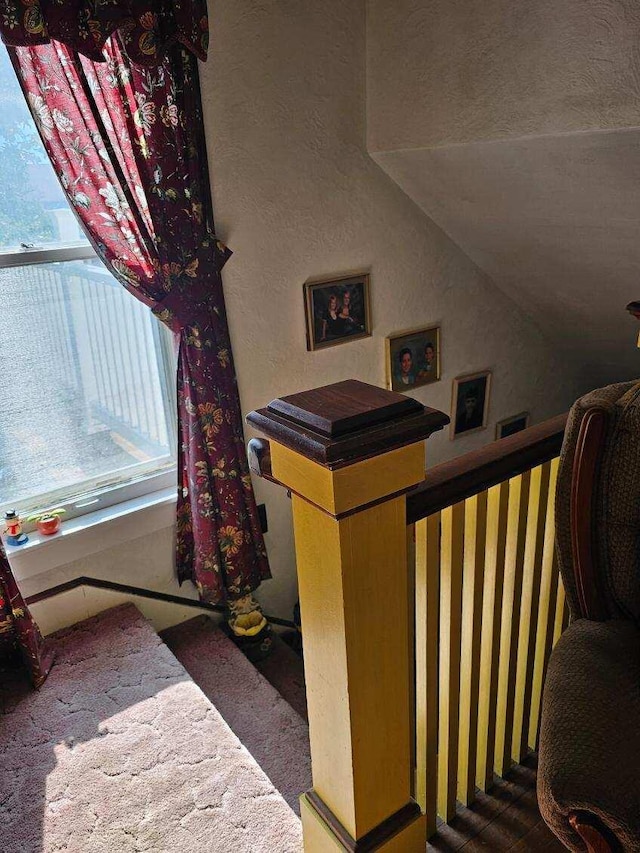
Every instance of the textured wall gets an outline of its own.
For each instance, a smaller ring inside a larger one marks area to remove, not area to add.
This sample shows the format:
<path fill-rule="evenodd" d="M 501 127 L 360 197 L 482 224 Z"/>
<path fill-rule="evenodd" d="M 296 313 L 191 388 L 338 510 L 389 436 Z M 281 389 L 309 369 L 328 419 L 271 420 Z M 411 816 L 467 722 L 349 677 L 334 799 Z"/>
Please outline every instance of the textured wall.
<path fill-rule="evenodd" d="M 386 171 L 513 298 L 545 328 L 557 348 L 581 359 L 584 373 L 595 385 L 631 378 L 640 374 L 640 351 L 636 348 L 637 324 L 623 309 L 628 302 L 639 298 L 640 234 L 640 131 L 613 131 L 460 145 L 430 149 L 415 149 L 374 155 Z"/>
<path fill-rule="evenodd" d="M 635 0 L 391 0 L 368 0 L 368 46 L 369 148 L 373 151 L 436 146 L 467 141 L 638 125 L 637 104 L 640 87 L 640 4 Z"/>
<path fill-rule="evenodd" d="M 640 371 L 634 324 L 623 307 L 640 296 L 638 285 L 640 209 L 638 150 L 640 139 L 640 4 L 633 0 L 400 0 L 394 3 L 370 0 L 368 7 L 368 139 L 372 156 L 420 207 L 510 296 L 547 331 L 556 347 L 581 362 L 584 375 L 597 385 L 632 377 Z"/>
<path fill-rule="evenodd" d="M 79 577 L 86 576 L 137 586 L 184 597 L 197 598 L 195 588 L 189 585 L 178 588 L 173 563 L 174 537 L 173 527 L 169 527 L 116 546 L 105 548 L 91 555 L 30 578 L 22 578 L 18 569 L 16 576 L 23 594 L 27 596 Z M 43 633 L 50 633 L 127 600 L 127 596 L 109 591 L 86 588 L 79 588 L 34 605 L 33 612 Z M 159 630 L 198 615 L 200 611 L 178 605 L 136 598 L 132 601 Z"/>
<path fill-rule="evenodd" d="M 429 323 L 442 323 L 443 380 L 414 394 L 428 405 L 449 411 L 453 376 L 487 367 L 495 371 L 489 430 L 452 442 L 444 432 L 431 440 L 428 449 L 430 462 L 440 461 L 492 440 L 495 421 L 529 408 L 535 422 L 565 409 L 580 389 L 569 361 L 560 361 L 541 329 L 528 320 L 371 160 L 365 148 L 365 3 L 336 0 L 210 0 L 212 39 L 210 59 L 200 71 L 218 232 L 235 252 L 222 273 L 244 413 L 268 402 L 273 397 L 353 376 L 380 386 L 384 383 L 384 335 Z M 313 353 L 306 352 L 302 288 L 305 279 L 371 269 L 373 337 Z M 258 497 L 267 503 L 270 527 L 267 541 L 275 579 L 261 587 L 261 598 L 271 612 L 289 615 L 296 595 L 290 505 L 281 488 L 257 482 Z"/>

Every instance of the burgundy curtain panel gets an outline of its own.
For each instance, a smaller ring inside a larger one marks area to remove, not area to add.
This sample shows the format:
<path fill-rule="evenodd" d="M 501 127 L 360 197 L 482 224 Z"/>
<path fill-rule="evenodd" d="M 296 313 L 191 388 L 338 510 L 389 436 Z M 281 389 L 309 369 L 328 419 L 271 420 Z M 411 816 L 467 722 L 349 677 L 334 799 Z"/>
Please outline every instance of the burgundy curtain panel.
<path fill-rule="evenodd" d="M 198 75 L 198 58 L 206 56 L 207 24 L 205 3 L 131 2 L 43 4 L 28 1 L 0 3 L 0 30 L 6 43 L 26 45 L 9 48 L 16 71 L 49 156 L 71 204 L 102 261 L 129 292 L 144 303 L 175 333 L 178 349 L 178 446 L 177 569 L 180 582 L 188 578 L 196 584 L 203 600 L 216 603 L 250 594 L 270 573 L 246 457 L 238 392 L 223 296 L 221 269 L 231 253 L 215 236 Z"/>
<path fill-rule="evenodd" d="M 0 541 L 0 653 L 16 647 L 21 654 L 34 686 L 39 687 L 45 679 L 53 662 L 53 653 L 49 644 L 44 641 L 19 592 L 3 547 Z"/>

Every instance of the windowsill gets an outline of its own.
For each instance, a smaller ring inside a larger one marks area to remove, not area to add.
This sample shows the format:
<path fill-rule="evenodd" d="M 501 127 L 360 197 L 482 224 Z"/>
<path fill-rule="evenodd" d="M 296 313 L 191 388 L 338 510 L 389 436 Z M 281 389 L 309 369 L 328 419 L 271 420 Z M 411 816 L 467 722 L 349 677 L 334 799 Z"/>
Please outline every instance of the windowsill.
<path fill-rule="evenodd" d="M 175 521 L 175 511 L 176 495 L 175 488 L 168 488 L 110 506 L 64 521 L 59 532 L 49 536 L 43 536 L 36 531 L 28 533 L 29 541 L 21 546 L 4 545 L 13 571 L 18 580 L 29 578 L 90 555 L 172 526 Z"/>

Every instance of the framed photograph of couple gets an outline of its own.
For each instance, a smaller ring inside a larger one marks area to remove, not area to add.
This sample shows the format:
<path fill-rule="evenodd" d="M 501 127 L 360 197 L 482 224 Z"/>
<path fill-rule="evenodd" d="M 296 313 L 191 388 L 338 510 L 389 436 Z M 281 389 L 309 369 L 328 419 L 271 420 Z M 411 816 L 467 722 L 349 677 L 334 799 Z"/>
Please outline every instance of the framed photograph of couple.
<path fill-rule="evenodd" d="M 306 282 L 304 288 L 307 350 L 311 351 L 370 336 L 371 332 L 369 278 L 368 273 L 337 279 Z"/>
<path fill-rule="evenodd" d="M 386 369 L 387 385 L 391 390 L 403 392 L 440 380 L 441 371 L 440 358 L 440 326 L 429 326 L 392 335 L 386 338 Z"/>
<path fill-rule="evenodd" d="M 491 381 L 491 373 L 488 369 L 478 373 L 461 376 L 453 380 L 452 409 L 450 435 L 452 439 L 486 428 L 488 415 Z"/>

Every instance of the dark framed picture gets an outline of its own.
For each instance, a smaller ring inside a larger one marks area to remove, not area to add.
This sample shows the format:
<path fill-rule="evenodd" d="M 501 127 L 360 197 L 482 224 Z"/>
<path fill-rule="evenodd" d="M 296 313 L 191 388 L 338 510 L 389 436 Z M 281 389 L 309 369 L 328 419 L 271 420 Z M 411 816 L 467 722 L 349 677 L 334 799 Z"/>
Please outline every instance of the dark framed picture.
<path fill-rule="evenodd" d="M 450 435 L 452 439 L 486 428 L 489 403 L 491 379 L 491 371 L 484 371 L 459 377 L 453 380 L 452 409 Z"/>
<path fill-rule="evenodd" d="M 528 428 L 530 416 L 528 412 L 524 412 L 519 414 L 502 420 L 496 423 L 496 439 L 501 439 Z"/>
<path fill-rule="evenodd" d="M 305 283 L 304 288 L 307 349 L 311 351 L 343 343 L 371 335 L 369 274 L 362 274 L 344 278 Z"/>
<path fill-rule="evenodd" d="M 440 354 L 441 350 L 439 326 L 432 326 L 394 334 L 386 338 L 386 368 L 387 386 L 394 391 L 405 391 L 437 381 L 441 376 Z"/>

